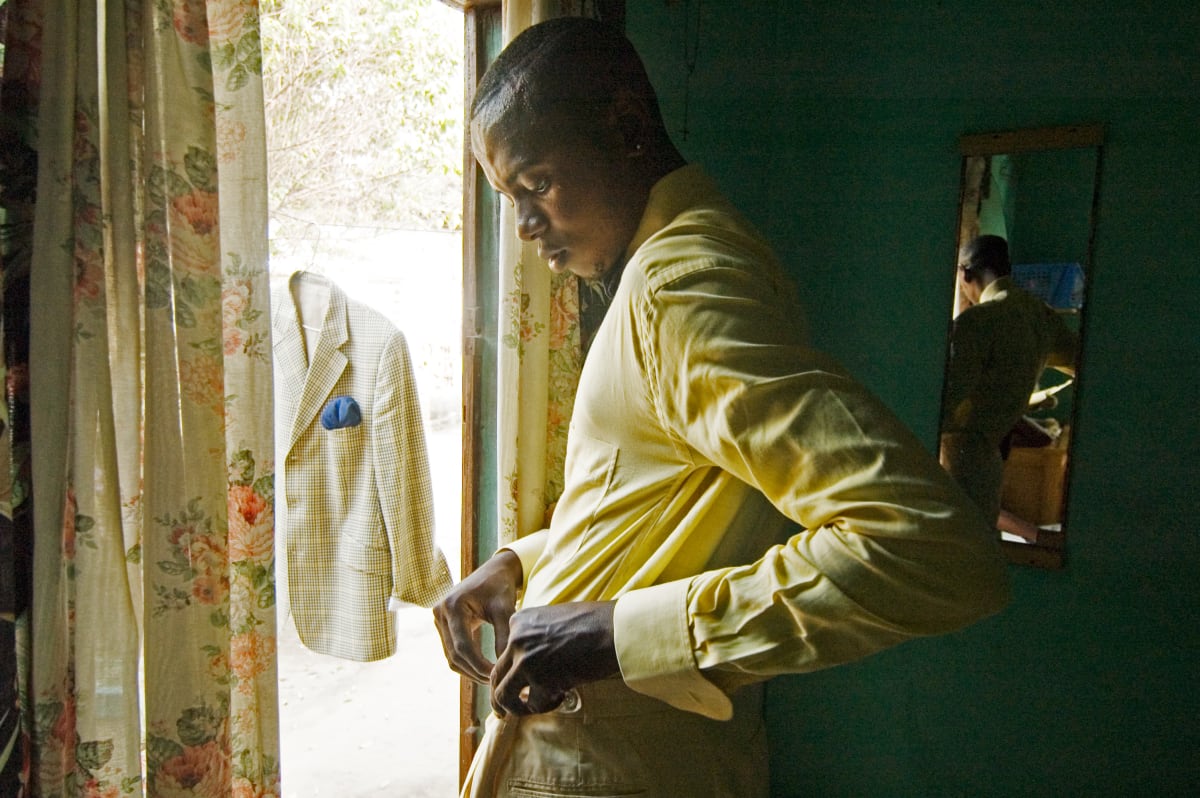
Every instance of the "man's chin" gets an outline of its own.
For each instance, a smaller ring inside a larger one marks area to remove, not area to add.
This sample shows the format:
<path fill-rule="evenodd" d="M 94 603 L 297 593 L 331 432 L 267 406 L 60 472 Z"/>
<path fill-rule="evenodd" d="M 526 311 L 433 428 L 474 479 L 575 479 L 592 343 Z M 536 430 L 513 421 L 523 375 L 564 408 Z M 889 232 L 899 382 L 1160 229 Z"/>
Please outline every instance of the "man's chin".
<path fill-rule="evenodd" d="M 590 282 L 597 282 L 603 280 L 606 275 L 613 271 L 613 266 L 608 264 L 596 263 L 592 263 L 588 268 L 583 269 L 572 267 L 569 269 L 580 278 Z"/>
<path fill-rule="evenodd" d="M 570 253 L 561 252 L 546 261 L 548 267 L 554 274 L 561 274 L 569 272 L 586 281 L 600 281 L 604 276 L 612 271 L 615 264 L 608 264 L 601 262 L 591 262 L 572 257 Z"/>

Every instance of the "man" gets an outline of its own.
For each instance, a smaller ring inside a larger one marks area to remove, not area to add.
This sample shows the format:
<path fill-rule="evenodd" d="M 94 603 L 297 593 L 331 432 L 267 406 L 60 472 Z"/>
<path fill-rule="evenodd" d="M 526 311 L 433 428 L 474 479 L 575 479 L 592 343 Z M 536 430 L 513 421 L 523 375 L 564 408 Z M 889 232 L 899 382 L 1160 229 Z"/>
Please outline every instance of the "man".
<path fill-rule="evenodd" d="M 481 82 L 472 108 L 472 146 L 491 184 L 515 205 L 519 236 L 537 243 L 550 268 L 617 285 L 582 371 L 569 437 L 564 486 L 549 528 L 508 545 L 461 582 L 433 611 L 451 668 L 491 687 L 494 711 L 463 791 L 467 795 L 765 796 L 768 785 L 761 684 L 773 674 L 808 671 L 854 660 L 913 637 L 951 631 L 998 611 L 1007 599 L 1006 573 L 984 520 L 936 462 L 878 400 L 805 343 L 789 283 L 766 244 L 697 166 L 688 166 L 665 132 L 653 90 L 629 41 L 600 23 L 566 17 L 527 29 L 502 52 Z M 489 663 L 470 636 L 484 622 L 494 626 L 498 658 Z"/>
<path fill-rule="evenodd" d="M 1001 515 L 1000 504 L 1005 438 L 1027 409 L 1030 398 L 1046 365 L 1073 375 L 1077 338 L 1051 307 L 1012 283 L 1009 251 L 1005 238 L 986 234 L 969 241 L 959 252 L 960 289 L 970 305 L 955 319 L 951 337 L 951 352 L 944 397 L 940 457 L 943 465 L 981 507 L 994 524 Z"/>

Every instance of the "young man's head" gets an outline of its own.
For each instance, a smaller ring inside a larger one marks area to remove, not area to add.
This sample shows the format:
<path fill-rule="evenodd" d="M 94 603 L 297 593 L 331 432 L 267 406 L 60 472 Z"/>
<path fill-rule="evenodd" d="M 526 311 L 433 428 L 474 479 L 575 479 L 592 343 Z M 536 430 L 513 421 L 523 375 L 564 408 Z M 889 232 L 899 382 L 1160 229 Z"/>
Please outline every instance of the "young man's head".
<path fill-rule="evenodd" d="M 503 50 L 480 82 L 471 109 L 471 141 L 476 156 L 493 187 L 514 202 L 519 237 L 539 244 L 539 253 L 556 272 L 568 270 L 589 280 L 601 277 L 624 260 L 654 182 L 684 162 L 666 135 L 652 86 L 633 47 L 623 35 L 603 23 L 572 17 L 549 20 L 524 31 Z"/>
<path fill-rule="evenodd" d="M 962 290 L 972 304 L 977 304 L 984 289 L 997 279 L 1007 276 L 1012 272 L 1007 242 L 1004 238 L 993 235 L 983 235 L 975 238 L 962 247 L 959 253 L 958 268 Z"/>

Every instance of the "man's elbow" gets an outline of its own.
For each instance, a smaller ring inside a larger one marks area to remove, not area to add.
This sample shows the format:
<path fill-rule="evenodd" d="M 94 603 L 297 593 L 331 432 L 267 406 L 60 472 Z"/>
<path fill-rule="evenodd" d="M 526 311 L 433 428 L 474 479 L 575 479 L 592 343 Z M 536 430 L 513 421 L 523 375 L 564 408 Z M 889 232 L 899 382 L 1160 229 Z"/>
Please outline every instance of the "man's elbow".
<path fill-rule="evenodd" d="M 941 632 L 950 632 L 973 624 L 999 613 L 1011 602 L 1011 585 L 1007 567 L 998 554 L 995 559 L 989 557 L 971 567 L 965 567 L 958 575 L 955 588 L 946 595 L 946 605 L 951 608 L 946 617 L 947 627 Z"/>
<path fill-rule="evenodd" d="M 936 567 L 925 570 L 921 577 L 914 574 L 910 584 L 914 587 L 905 600 L 898 600 L 890 614 L 894 621 L 918 636 L 934 636 L 957 631 L 1001 612 L 1010 603 L 1011 589 L 1007 565 L 999 549 L 973 547 L 968 549 L 960 548 L 955 555 L 944 558 Z"/>

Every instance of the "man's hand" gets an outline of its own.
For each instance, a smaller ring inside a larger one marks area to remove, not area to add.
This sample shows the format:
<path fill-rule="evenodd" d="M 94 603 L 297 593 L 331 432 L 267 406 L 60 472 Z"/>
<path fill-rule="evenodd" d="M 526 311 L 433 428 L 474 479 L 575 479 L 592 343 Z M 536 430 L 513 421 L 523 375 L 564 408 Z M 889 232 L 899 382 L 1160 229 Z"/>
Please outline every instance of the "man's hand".
<path fill-rule="evenodd" d="M 512 616 L 506 646 L 497 645 L 501 653 L 494 666 L 491 678 L 493 709 L 499 714 L 527 715 L 551 711 L 561 703 L 567 691 L 578 685 L 612 676 L 620 671 L 613 640 L 613 616 L 615 601 L 603 602 L 577 602 L 524 609 Z"/>
<path fill-rule="evenodd" d="M 452 670 L 477 682 L 487 683 L 494 667 L 484 656 L 474 637 L 475 633 L 484 622 L 493 625 L 497 651 L 504 651 L 508 643 L 510 619 L 514 613 L 517 589 L 522 580 L 522 566 L 516 554 L 508 550 L 501 550 L 464 579 L 433 608 L 434 618 L 448 663 Z"/>

